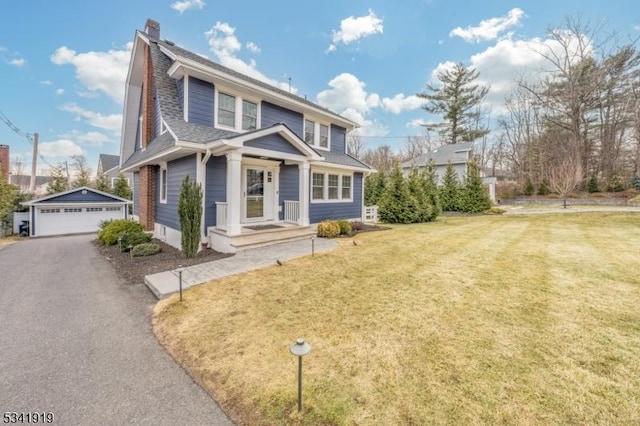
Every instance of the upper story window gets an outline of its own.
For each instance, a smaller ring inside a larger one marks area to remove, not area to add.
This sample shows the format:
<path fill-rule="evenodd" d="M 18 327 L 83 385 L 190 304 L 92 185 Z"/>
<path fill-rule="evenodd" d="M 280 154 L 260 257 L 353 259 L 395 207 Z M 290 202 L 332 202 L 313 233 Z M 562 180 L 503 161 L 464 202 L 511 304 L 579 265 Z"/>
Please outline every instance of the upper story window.
<path fill-rule="evenodd" d="M 223 127 L 238 131 L 251 131 L 259 128 L 259 104 L 250 100 L 240 97 L 221 92 L 217 92 L 216 112 L 215 123 L 216 127 Z"/>
<path fill-rule="evenodd" d="M 304 139 L 307 144 L 323 149 L 329 149 L 330 145 L 329 126 L 324 124 L 319 123 L 311 120 L 305 120 L 304 131 Z"/>
<path fill-rule="evenodd" d="M 224 93 L 219 93 L 218 100 L 218 124 L 221 125 L 231 127 L 235 127 L 235 111 L 236 97 L 228 95 Z"/>

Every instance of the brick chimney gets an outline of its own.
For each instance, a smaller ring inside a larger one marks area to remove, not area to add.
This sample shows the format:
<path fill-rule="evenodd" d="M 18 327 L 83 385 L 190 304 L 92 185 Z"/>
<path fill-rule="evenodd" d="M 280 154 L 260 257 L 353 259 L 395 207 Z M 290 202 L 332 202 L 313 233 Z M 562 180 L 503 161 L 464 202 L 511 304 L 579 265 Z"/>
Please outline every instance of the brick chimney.
<path fill-rule="evenodd" d="M 7 182 L 9 182 L 10 163 L 9 162 L 9 145 L 0 144 L 0 172 L 4 177 Z"/>
<path fill-rule="evenodd" d="M 147 19 L 145 26 L 144 32 L 152 39 L 155 40 L 159 40 L 160 36 L 160 24 L 156 21 L 152 19 Z"/>

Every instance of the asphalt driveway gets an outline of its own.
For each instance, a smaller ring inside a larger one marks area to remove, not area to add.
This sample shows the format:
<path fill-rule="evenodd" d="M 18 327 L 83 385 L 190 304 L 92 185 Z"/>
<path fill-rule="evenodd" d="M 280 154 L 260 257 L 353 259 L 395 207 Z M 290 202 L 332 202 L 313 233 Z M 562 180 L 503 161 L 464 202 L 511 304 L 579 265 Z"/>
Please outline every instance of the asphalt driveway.
<path fill-rule="evenodd" d="M 161 348 L 151 330 L 150 315 L 156 299 L 143 285 L 128 286 L 120 282 L 110 265 L 98 255 L 91 243 L 94 234 L 53 238 L 31 239 L 0 249 L 0 415 L 5 412 L 53 412 L 56 424 L 150 424 L 185 425 L 196 424 L 223 425 L 232 424 L 216 404 Z"/>

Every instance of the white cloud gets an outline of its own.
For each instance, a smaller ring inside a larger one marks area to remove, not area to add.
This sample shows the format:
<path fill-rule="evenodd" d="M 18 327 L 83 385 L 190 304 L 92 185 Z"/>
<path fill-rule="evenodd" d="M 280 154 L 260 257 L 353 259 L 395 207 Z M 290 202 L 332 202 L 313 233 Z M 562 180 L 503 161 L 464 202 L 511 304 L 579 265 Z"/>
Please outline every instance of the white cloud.
<path fill-rule="evenodd" d="M 63 105 L 59 108 L 63 111 L 69 112 L 75 115 L 77 120 L 83 120 L 92 126 L 102 129 L 110 131 L 116 134 L 121 131 L 122 119 L 122 114 L 109 114 L 107 115 L 84 109 L 73 103 Z"/>
<path fill-rule="evenodd" d="M 186 11 L 190 9 L 201 9 L 205 6 L 205 2 L 201 0 L 185 0 L 181 1 L 176 1 L 170 5 L 171 8 L 177 11 L 181 14 Z"/>
<path fill-rule="evenodd" d="M 257 54 L 261 52 L 261 50 L 255 43 L 251 42 L 247 42 L 245 45 L 246 48 L 251 52 L 255 54 Z"/>
<path fill-rule="evenodd" d="M 457 36 L 468 42 L 474 42 L 478 43 L 482 41 L 494 40 L 494 39 L 498 38 L 499 34 L 518 24 L 524 15 L 523 9 L 514 8 L 510 10 L 506 16 L 484 20 L 481 21 L 478 26 L 469 26 L 465 28 L 459 27 L 452 30 L 449 35 L 451 37 Z"/>
<path fill-rule="evenodd" d="M 216 57 L 216 60 L 223 65 L 244 74 L 267 83 L 278 87 L 284 90 L 289 90 L 289 82 L 280 82 L 265 75 L 256 69 L 256 62 L 253 60 L 246 62 L 235 55 L 242 50 L 242 44 L 235 34 L 235 28 L 227 23 L 218 21 L 211 29 L 204 33 L 208 41 L 210 49 Z M 294 94 L 297 90 L 293 88 L 291 90 Z"/>
<path fill-rule="evenodd" d="M 382 101 L 383 108 L 387 111 L 395 114 L 399 114 L 406 111 L 415 110 L 421 108 L 425 104 L 425 100 L 415 95 L 406 96 L 402 93 L 398 93 L 392 98 L 383 98 Z"/>
<path fill-rule="evenodd" d="M 54 84 L 49 80 L 42 80 L 44 81 L 40 81 L 39 83 L 46 86 L 50 86 Z"/>
<path fill-rule="evenodd" d="M 76 144 L 72 141 L 67 139 L 61 139 L 51 142 L 46 142 L 38 144 L 38 150 L 40 154 L 46 157 L 68 157 L 74 155 L 83 155 L 84 153 L 81 147 Z"/>
<path fill-rule="evenodd" d="M 55 94 L 57 95 L 61 95 L 64 94 L 65 90 L 61 88 L 59 88 L 55 90 Z"/>
<path fill-rule="evenodd" d="M 333 30 L 332 43 L 327 49 L 327 52 L 331 52 L 337 50 L 337 45 L 341 43 L 347 45 L 357 41 L 362 38 L 373 35 L 383 33 L 383 20 L 377 17 L 375 13 L 370 8 L 367 15 L 359 17 L 351 16 L 342 20 L 340 26 L 340 30 Z"/>
<path fill-rule="evenodd" d="M 73 130 L 73 131 L 60 135 L 61 138 L 71 140 L 80 145 L 85 145 L 93 147 L 102 147 L 106 143 L 113 140 L 108 136 L 103 133 L 95 131 L 83 132 L 77 130 Z"/>
<path fill-rule="evenodd" d="M 444 73 L 451 70 L 455 67 L 456 63 L 451 61 L 445 61 L 447 62 L 439 63 L 431 73 L 430 79 L 430 83 L 436 85 L 436 86 L 440 85 L 438 78 L 438 74 Z"/>
<path fill-rule="evenodd" d="M 419 118 L 415 118 L 406 123 L 405 126 L 407 128 L 420 128 L 432 122 L 429 122 L 423 119 Z"/>
<path fill-rule="evenodd" d="M 359 81 L 357 77 L 349 73 L 343 73 L 333 78 L 328 84 L 332 88 L 321 92 L 316 96 L 319 104 L 335 111 L 342 111 L 348 109 L 352 109 L 360 113 L 366 113 L 371 109 L 380 105 L 380 98 L 378 94 L 368 94 L 364 89 L 366 83 Z"/>
<path fill-rule="evenodd" d="M 50 58 L 53 63 L 58 65 L 71 64 L 76 67 L 76 77 L 87 90 L 94 93 L 103 92 L 117 102 L 122 103 L 124 99 L 125 84 L 133 43 L 128 43 L 123 50 L 110 50 L 106 52 L 96 52 L 92 51 L 84 53 L 79 53 L 65 46 L 58 48 Z"/>
<path fill-rule="evenodd" d="M 17 67 L 21 67 L 25 65 L 26 64 L 26 60 L 23 58 L 15 58 L 11 60 L 10 59 L 9 64 Z"/>

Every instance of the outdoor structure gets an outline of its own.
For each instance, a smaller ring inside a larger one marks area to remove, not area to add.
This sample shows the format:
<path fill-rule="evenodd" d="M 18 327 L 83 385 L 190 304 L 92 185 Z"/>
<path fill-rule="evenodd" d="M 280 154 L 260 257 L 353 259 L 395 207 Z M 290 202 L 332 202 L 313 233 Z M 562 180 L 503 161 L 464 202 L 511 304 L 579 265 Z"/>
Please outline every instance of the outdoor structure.
<path fill-rule="evenodd" d="M 438 184 L 442 184 L 442 179 L 445 173 L 448 163 L 451 162 L 459 180 L 462 181 L 467 171 L 467 165 L 471 160 L 473 156 L 473 143 L 460 143 L 458 144 L 449 144 L 443 145 L 427 153 L 410 160 L 403 162 L 401 166 L 405 175 L 409 173 L 411 167 L 415 166 L 422 170 L 431 160 L 435 166 Z"/>
<path fill-rule="evenodd" d="M 144 31 L 136 31 L 126 86 L 123 128 L 120 155 L 122 172 L 133 172 L 134 214 L 147 230 L 173 246 L 180 247 L 180 227 L 178 209 L 181 183 L 186 175 L 203 186 L 202 242 L 220 251 L 233 252 L 248 247 L 310 236 L 313 232 L 311 225 L 325 219 L 363 219 L 363 176 L 372 169 L 346 153 L 346 136 L 357 124 L 306 99 L 242 74 L 160 39 L 160 25 L 149 19 Z"/>
<path fill-rule="evenodd" d="M 23 205 L 29 207 L 29 214 L 30 236 L 46 236 L 98 232 L 100 222 L 112 219 L 126 219 L 128 212 L 127 206 L 131 201 L 87 187 L 81 187 L 67 191 L 50 195 L 23 203 Z"/>
<path fill-rule="evenodd" d="M 99 157 L 97 169 L 97 176 L 104 172 L 112 188 L 114 187 L 115 181 L 120 173 L 120 157 L 117 155 L 104 154 L 100 154 Z M 130 176 L 125 175 L 128 184 L 131 185 Z"/>
<path fill-rule="evenodd" d="M 29 192 L 31 179 L 31 175 L 20 175 L 10 174 L 10 183 L 18 187 L 21 192 Z M 37 196 L 43 195 L 47 193 L 47 187 L 49 182 L 51 178 L 50 176 L 42 176 L 38 175 L 36 178 L 35 189 L 34 194 Z"/>

